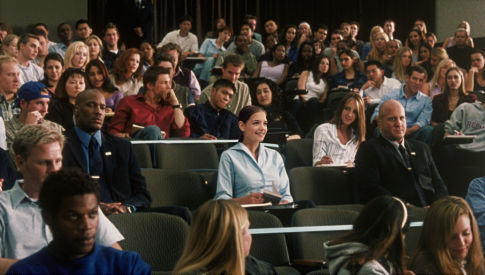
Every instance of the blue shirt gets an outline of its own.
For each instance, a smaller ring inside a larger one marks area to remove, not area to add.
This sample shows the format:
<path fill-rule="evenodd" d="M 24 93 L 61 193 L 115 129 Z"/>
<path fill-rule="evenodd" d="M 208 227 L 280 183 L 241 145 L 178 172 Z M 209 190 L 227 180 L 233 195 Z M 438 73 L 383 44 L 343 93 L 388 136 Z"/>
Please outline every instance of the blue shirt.
<path fill-rule="evenodd" d="M 265 190 L 273 191 L 273 183 L 282 196 L 282 200 L 294 201 L 290 193 L 289 179 L 287 175 L 283 160 L 279 153 L 272 149 L 265 148 L 263 144 L 259 144 L 258 156 L 258 160 L 256 161 L 246 146 L 240 142 L 222 153 L 220 160 L 217 182 L 217 189 L 215 199 L 227 199 L 244 197 L 251 193 L 259 193 Z"/>
<path fill-rule="evenodd" d="M 34 254 L 24 259 L 17 262 L 10 267 L 7 274 L 67 274 L 65 275 L 77 274 L 151 274 L 151 267 L 146 263 L 142 259 L 136 252 L 122 251 L 109 247 L 94 245 L 93 251 L 88 255 L 78 259 L 71 260 L 62 257 L 62 255 L 54 254 L 51 247 L 46 247 Z"/>
<path fill-rule="evenodd" d="M 221 53 L 226 50 L 224 46 L 222 46 L 219 50 L 217 47 L 216 43 L 216 39 L 208 39 L 204 40 L 200 48 L 199 52 L 203 54 L 206 57 L 211 57 L 216 53 Z"/>
<path fill-rule="evenodd" d="M 332 77 L 332 88 L 336 88 L 339 86 L 348 86 L 349 89 L 356 89 L 360 90 L 367 80 L 366 75 L 357 70 L 355 70 L 353 79 L 346 79 L 345 75 L 345 71 L 338 73 Z"/>
<path fill-rule="evenodd" d="M 89 154 L 89 146 L 92 136 L 79 128 L 75 125 L 74 129 L 80 141 L 82 146 L 81 145 L 86 161 L 86 169 L 88 174 L 90 174 L 89 167 L 90 167 Z M 102 145 L 101 131 L 99 130 L 93 135 L 98 143 L 97 150 L 99 151 Z"/>
<path fill-rule="evenodd" d="M 55 44 L 54 44 L 49 47 L 48 49 L 49 53 L 57 53 L 61 55 L 64 58 L 66 51 L 68 47 L 64 43 L 60 42 Z"/>
<path fill-rule="evenodd" d="M 238 126 L 238 118 L 231 112 L 225 109 L 218 111 L 213 108 L 208 101 L 205 103 L 187 108 L 185 112 L 190 124 L 191 132 L 191 137 L 199 137 L 207 133 L 212 135 L 220 139 L 239 139 L 241 132 Z"/>
<path fill-rule="evenodd" d="M 49 229 L 42 219 L 40 208 L 36 200 L 29 197 L 23 190 L 21 186 L 22 181 L 18 181 L 11 190 L 0 192 L 0 257 L 16 259 L 21 259 L 31 255 L 47 245 L 52 239 L 52 235 Z M 110 246 L 124 238 L 112 223 L 106 217 L 98 207 L 99 223 L 96 239 L 96 242 L 103 245 Z"/>
<path fill-rule="evenodd" d="M 372 122 L 376 117 L 378 115 L 380 106 L 386 101 L 392 99 L 396 100 L 401 103 L 405 111 L 406 120 L 407 124 L 407 129 L 417 124 L 420 128 L 430 124 L 431 116 L 433 110 L 432 105 L 432 100 L 426 95 L 419 91 L 416 95 L 406 98 L 404 91 L 405 84 L 400 89 L 396 89 L 389 92 L 382 97 L 371 118 Z"/>
<path fill-rule="evenodd" d="M 469 204 L 476 219 L 477 223 L 479 227 L 480 235 L 482 242 L 482 247 L 485 247 L 485 177 L 481 177 L 475 179 L 471 181 L 468 187 L 467 195 L 466 196 L 466 200 Z"/>

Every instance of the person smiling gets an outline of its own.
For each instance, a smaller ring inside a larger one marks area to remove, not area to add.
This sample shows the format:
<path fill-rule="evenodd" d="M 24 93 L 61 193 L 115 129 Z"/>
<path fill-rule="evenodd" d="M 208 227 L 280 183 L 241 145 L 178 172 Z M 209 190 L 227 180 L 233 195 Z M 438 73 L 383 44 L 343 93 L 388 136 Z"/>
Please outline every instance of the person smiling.
<path fill-rule="evenodd" d="M 290 192 L 289 181 L 284 164 L 283 159 L 277 151 L 267 148 L 261 143 L 265 138 L 267 131 L 267 125 L 266 112 L 258 106 L 246 106 L 240 111 L 238 125 L 243 134 L 240 138 L 240 142 L 222 153 L 220 160 L 217 182 L 217 188 L 215 199 L 233 199 L 241 204 L 253 204 L 265 202 L 262 194 L 263 190 L 276 191 L 281 194 L 282 198 L 278 204 L 284 204 L 294 202 Z"/>
<path fill-rule="evenodd" d="M 481 248 L 478 227 L 473 214 L 469 206 L 464 199 L 457 197 L 451 196 L 439 200 L 432 204 L 426 215 L 416 254 L 413 258 L 411 268 L 416 274 L 484 274 L 485 270 L 485 265 Z"/>
<path fill-rule="evenodd" d="M 359 146 L 365 139 L 365 121 L 364 104 L 359 94 L 355 93 L 347 93 L 342 99 L 332 120 L 328 123 L 324 123 L 317 127 L 314 134 L 313 153 L 313 166 L 328 164 L 343 164 L 352 165 L 356 153 Z"/>

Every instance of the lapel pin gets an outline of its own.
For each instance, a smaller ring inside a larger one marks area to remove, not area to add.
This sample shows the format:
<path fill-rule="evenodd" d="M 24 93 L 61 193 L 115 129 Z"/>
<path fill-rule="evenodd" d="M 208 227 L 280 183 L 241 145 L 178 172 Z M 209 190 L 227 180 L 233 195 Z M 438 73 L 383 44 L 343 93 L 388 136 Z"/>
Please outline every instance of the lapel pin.
<path fill-rule="evenodd" d="M 100 177 L 96 175 L 91 175 L 91 178 L 94 179 L 100 179 Z"/>
<path fill-rule="evenodd" d="M 105 156 L 110 156 L 113 154 L 110 152 L 105 152 Z"/>
<path fill-rule="evenodd" d="M 410 152 L 410 155 L 415 156 L 417 154 L 414 152 Z"/>

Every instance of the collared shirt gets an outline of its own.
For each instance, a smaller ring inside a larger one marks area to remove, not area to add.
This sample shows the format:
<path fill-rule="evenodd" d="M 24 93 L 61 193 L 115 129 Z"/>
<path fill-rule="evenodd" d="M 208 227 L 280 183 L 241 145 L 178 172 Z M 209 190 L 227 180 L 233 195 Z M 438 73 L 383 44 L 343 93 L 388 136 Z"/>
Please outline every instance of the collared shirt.
<path fill-rule="evenodd" d="M 4 122 L 2 117 L 0 115 L 0 148 L 6 151 L 8 147 L 7 148 L 6 137 L 6 132 Z"/>
<path fill-rule="evenodd" d="M 244 197 L 251 193 L 259 193 L 265 190 L 273 191 L 273 184 L 282 196 L 282 200 L 293 201 L 290 191 L 289 181 L 282 157 L 277 151 L 265 148 L 263 144 L 259 144 L 258 159 L 255 160 L 248 148 L 242 143 L 238 143 L 222 153 L 220 161 L 217 182 L 217 189 L 215 199 L 227 199 Z"/>
<path fill-rule="evenodd" d="M 479 228 L 480 234 L 482 241 L 482 246 L 485 245 L 485 177 L 481 177 L 474 179 L 470 182 L 466 196 L 466 200 L 469 204 L 476 219 L 477 224 Z"/>
<path fill-rule="evenodd" d="M 222 48 L 217 48 L 216 39 L 207 39 L 203 41 L 203 42 L 200 49 L 200 53 L 207 57 L 211 57 L 216 53 L 220 53 L 226 50 L 227 49 L 223 46 L 220 47 Z"/>
<path fill-rule="evenodd" d="M 99 151 L 102 145 L 101 131 L 99 130 L 93 135 L 91 135 L 82 130 L 76 126 L 74 126 L 74 129 L 81 143 L 81 145 L 86 161 L 86 171 L 89 175 L 90 173 L 90 169 L 89 171 L 90 166 L 89 153 L 89 145 L 92 137 L 94 136 L 98 144 L 97 149 Z"/>
<path fill-rule="evenodd" d="M 16 107 L 14 107 L 17 99 L 17 95 L 15 94 L 14 99 L 13 97 L 12 101 L 7 101 L 5 97 L 2 95 L 0 95 L 0 115 L 3 119 L 4 121 L 8 121 L 12 119 L 14 115 L 16 115 L 20 114 L 20 108 Z"/>
<path fill-rule="evenodd" d="M 242 108 L 246 106 L 251 105 L 251 98 L 248 85 L 238 80 L 235 84 L 236 90 L 230 103 L 226 107 L 226 109 L 232 112 L 237 116 Z M 211 90 L 214 83 L 212 83 L 203 90 L 199 100 L 199 104 L 205 103 L 205 102 L 209 101 L 211 94 Z"/>
<path fill-rule="evenodd" d="M 31 255 L 47 245 L 52 239 L 52 235 L 49 229 L 42 219 L 41 210 L 37 201 L 31 198 L 23 191 L 22 187 L 23 181 L 18 180 L 12 189 L 0 193 L 0 251 L 1 257 L 16 259 L 21 259 Z M 96 239 L 96 243 L 106 246 L 110 246 L 124 239 L 123 237 L 113 224 L 107 218 L 98 207 L 99 223 Z"/>
<path fill-rule="evenodd" d="M 220 139 L 238 139 L 241 134 L 238 124 L 238 118 L 229 111 L 224 109 L 219 111 L 216 110 L 211 106 L 209 100 L 205 104 L 201 104 L 191 107 L 186 110 L 188 120 L 189 120 L 191 128 L 191 137 L 199 137 L 205 134 L 210 134 Z"/>
<path fill-rule="evenodd" d="M 426 95 L 419 91 L 418 91 L 416 95 L 406 98 L 404 91 L 405 84 L 400 89 L 396 89 L 389 92 L 380 99 L 379 105 L 375 109 L 373 114 L 371 118 L 371 121 L 375 119 L 379 112 L 380 105 L 386 101 L 392 99 L 396 100 L 401 103 L 405 111 L 406 120 L 407 124 L 407 129 L 415 125 L 422 127 L 430 124 L 431 116 L 433 110 L 432 105 L 432 100 Z"/>
<path fill-rule="evenodd" d="M 201 93 L 201 90 L 200 85 L 193 71 L 187 68 L 181 66 L 177 66 L 175 74 L 173 78 L 173 81 L 180 85 L 184 86 L 189 87 L 190 90 L 193 97 L 196 98 L 200 97 Z"/>
<path fill-rule="evenodd" d="M 405 145 L 405 141 L 403 137 L 403 139 L 400 143 L 395 141 L 393 141 L 385 137 L 381 134 L 384 139 L 386 140 L 395 148 L 396 152 L 398 152 L 401 157 L 401 158 L 405 163 L 405 160 L 401 154 L 399 150 L 399 146 L 403 146 L 402 147 L 407 150 L 407 149 Z"/>
<path fill-rule="evenodd" d="M 51 53 L 57 53 L 61 55 L 64 58 L 66 51 L 68 47 L 64 43 L 60 42 L 58 43 L 56 43 L 50 46 L 49 47 L 48 51 Z"/>
<path fill-rule="evenodd" d="M 237 54 L 241 56 L 244 62 L 244 68 L 242 72 L 242 74 L 246 73 L 250 76 L 252 76 L 255 71 L 256 71 L 258 62 L 255 56 L 249 51 L 245 53 L 238 53 L 236 49 L 231 50 L 227 49 L 229 50 L 224 51 L 217 59 L 215 64 L 214 67 L 222 67 L 224 60 L 227 56 Z"/>
<path fill-rule="evenodd" d="M 400 88 L 402 84 L 397 80 L 392 78 L 388 78 L 384 76 L 384 80 L 379 88 L 375 87 L 370 87 L 365 90 L 364 91 L 366 95 L 366 96 L 370 98 L 370 103 L 373 104 L 377 104 L 385 94 L 392 90 L 398 89 Z"/>
<path fill-rule="evenodd" d="M 355 157 L 358 147 L 359 143 L 356 136 L 354 131 L 352 131 L 351 139 L 345 144 L 341 143 L 338 137 L 338 133 L 336 124 L 330 123 L 325 123 L 318 126 L 315 131 L 314 135 L 313 150 L 313 165 L 320 161 L 322 157 L 327 155 L 331 157 L 334 164 L 344 164 L 349 161 L 354 162 Z"/>
<path fill-rule="evenodd" d="M 186 37 L 180 35 L 180 30 L 175 30 L 173 31 L 168 33 L 157 46 L 157 48 L 169 43 L 174 43 L 180 46 L 181 47 L 183 52 L 198 52 L 198 41 L 197 36 L 196 36 L 192 33 L 189 32 L 187 36 L 184 36 Z"/>
<path fill-rule="evenodd" d="M 33 62 L 29 61 L 27 66 L 23 66 L 19 64 L 18 65 L 18 66 L 20 70 L 19 83 L 19 87 L 21 86 L 25 83 L 29 81 L 41 81 L 44 77 L 44 73 L 43 69 Z"/>
<path fill-rule="evenodd" d="M 166 138 L 173 137 L 189 137 L 190 133 L 190 126 L 188 121 L 186 118 L 184 124 L 180 129 L 175 123 L 173 107 L 163 102 L 155 108 L 145 103 L 144 94 L 125 97 L 120 101 L 116 110 L 116 113 L 108 127 L 109 132 L 114 133 L 130 133 L 132 129 L 133 124 L 144 126 L 154 125 L 159 127 L 161 131 L 166 132 Z"/>

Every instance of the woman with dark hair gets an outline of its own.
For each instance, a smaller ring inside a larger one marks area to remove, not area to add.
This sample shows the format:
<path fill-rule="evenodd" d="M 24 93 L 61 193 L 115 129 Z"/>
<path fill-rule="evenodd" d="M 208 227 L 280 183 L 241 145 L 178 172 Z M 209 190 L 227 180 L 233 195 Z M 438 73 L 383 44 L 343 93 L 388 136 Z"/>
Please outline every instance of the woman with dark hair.
<path fill-rule="evenodd" d="M 213 30 L 210 31 L 206 33 L 205 38 L 205 39 L 212 38 L 217 38 L 218 36 L 219 31 L 227 26 L 226 22 L 224 18 L 220 17 L 220 18 L 215 19 L 213 25 Z"/>
<path fill-rule="evenodd" d="M 471 65 L 468 73 L 466 77 L 466 91 L 470 91 L 485 90 L 485 52 L 477 49 L 472 52 L 470 56 L 471 60 Z"/>
<path fill-rule="evenodd" d="M 52 98 L 56 89 L 57 84 L 64 70 L 64 61 L 61 55 L 57 53 L 50 53 L 45 57 L 44 64 L 44 78 L 41 82 L 46 85 Z"/>
<path fill-rule="evenodd" d="M 68 68 L 61 76 L 58 82 L 55 92 L 55 100 L 50 101 L 49 111 L 45 118 L 48 120 L 58 123 L 67 131 L 74 127 L 73 114 L 75 101 L 78 94 L 85 90 L 86 75 L 82 69 L 76 68 Z"/>
<path fill-rule="evenodd" d="M 443 274 L 466 275 L 474 275 L 485 274 L 485 267 L 481 244 L 480 243 L 479 230 L 474 216 L 468 204 L 463 198 L 451 196 L 440 199 L 433 203 L 427 212 L 418 245 L 417 251 L 412 260 L 411 269 L 417 274 Z"/>
<path fill-rule="evenodd" d="M 253 97 L 251 101 L 256 103 L 252 104 L 258 106 L 265 110 L 267 114 L 268 124 L 268 134 L 263 142 L 274 143 L 279 143 L 295 139 L 300 139 L 302 135 L 302 131 L 293 115 L 283 109 L 281 94 L 277 85 L 272 81 L 268 79 L 263 79 L 255 84 L 256 91 L 252 93 Z M 272 132 L 287 132 L 285 139 L 283 141 L 277 137 L 272 137 Z"/>
<path fill-rule="evenodd" d="M 328 122 L 317 127 L 314 134 L 313 151 L 313 166 L 332 164 L 345 164 L 351 166 L 354 162 L 355 155 L 359 146 L 365 139 L 366 130 L 365 119 L 365 106 L 363 101 L 359 94 L 350 92 L 343 97 L 338 106 L 334 117 Z"/>
<path fill-rule="evenodd" d="M 324 248 L 329 268 L 330 275 L 345 274 L 349 274 L 368 275 L 375 274 L 388 275 L 395 274 L 399 275 L 406 274 L 414 274 L 406 269 L 406 258 L 404 237 L 408 229 L 408 213 L 405 204 L 399 198 L 388 196 L 382 196 L 374 199 L 365 206 L 354 222 L 352 231 L 343 237 L 330 241 L 324 243 Z"/>
<path fill-rule="evenodd" d="M 315 53 L 313 45 L 313 43 L 309 42 L 303 42 L 300 47 L 297 60 L 291 64 L 289 70 L 288 75 L 293 78 L 298 78 L 303 71 L 307 70 L 311 70 L 312 65 L 315 57 Z"/>
<path fill-rule="evenodd" d="M 413 62 L 417 62 L 419 54 L 419 50 L 421 45 L 426 43 L 425 37 L 423 33 L 418 29 L 414 28 L 409 32 L 408 36 L 405 41 L 405 46 L 410 48 L 412 50 L 413 54 Z"/>
<path fill-rule="evenodd" d="M 111 71 L 110 79 L 115 86 L 121 91 L 124 96 L 133 95 L 138 94 L 139 90 L 143 86 L 142 75 L 142 67 L 140 63 L 142 54 L 138 49 L 132 48 L 123 52 L 120 57 L 117 58 L 113 67 Z"/>
<path fill-rule="evenodd" d="M 154 62 L 155 47 L 147 41 L 140 42 L 139 49 L 142 53 L 142 74 L 151 66 L 153 66 Z"/>
<path fill-rule="evenodd" d="M 367 80 L 366 75 L 362 73 L 358 69 L 358 60 L 354 56 L 350 49 L 344 49 L 339 55 L 340 61 L 343 68 L 343 71 L 334 75 L 332 78 L 332 89 L 342 87 L 346 87 L 351 90 L 358 91 L 364 85 Z"/>
<path fill-rule="evenodd" d="M 429 82 L 433 76 L 433 70 L 430 61 L 432 48 L 428 43 L 424 43 L 420 45 L 419 49 L 419 53 L 418 60 L 415 65 L 419 65 L 426 69 L 427 73 L 427 77 L 426 82 Z"/>
<path fill-rule="evenodd" d="M 286 80 L 288 72 L 288 64 L 286 61 L 286 55 L 285 48 L 284 44 L 279 43 L 281 44 L 277 44 L 271 49 L 272 59 L 271 61 L 261 61 L 259 62 L 256 70 L 253 75 L 254 78 L 267 78 L 273 81 L 279 85 L 283 84 Z"/>
<path fill-rule="evenodd" d="M 290 193 L 289 181 L 282 157 L 277 151 L 267 148 L 262 144 L 267 132 L 267 124 L 266 113 L 261 107 L 250 105 L 243 108 L 239 113 L 238 124 L 242 134 L 239 140 L 240 142 L 223 152 L 220 159 L 217 181 L 217 188 L 215 199 L 233 199 L 241 204 L 252 204 L 265 202 L 262 193 L 265 190 L 278 192 L 282 197 L 278 204 L 292 203 L 293 199 Z"/>
<path fill-rule="evenodd" d="M 433 99 L 433 112 L 431 118 L 431 125 L 436 126 L 439 124 L 444 122 L 449 119 L 453 111 L 461 104 L 465 102 L 472 103 L 477 99 L 475 95 L 466 93 L 463 73 L 461 71 L 458 67 L 451 67 L 446 71 L 445 76 L 445 80 L 442 94 L 435 95 Z"/>
<path fill-rule="evenodd" d="M 86 68 L 88 79 L 88 88 L 95 89 L 102 93 L 105 98 L 106 102 L 106 107 L 105 111 L 108 113 L 114 112 L 119 101 L 123 98 L 123 94 L 114 86 L 109 77 L 108 71 L 104 63 L 97 59 L 89 62 Z"/>
<path fill-rule="evenodd" d="M 299 52 L 297 34 L 297 27 L 294 25 L 289 24 L 291 25 L 286 25 L 280 39 L 280 43 L 284 45 L 285 45 L 286 53 L 287 57 L 290 62 L 296 62 L 299 54 Z"/>

